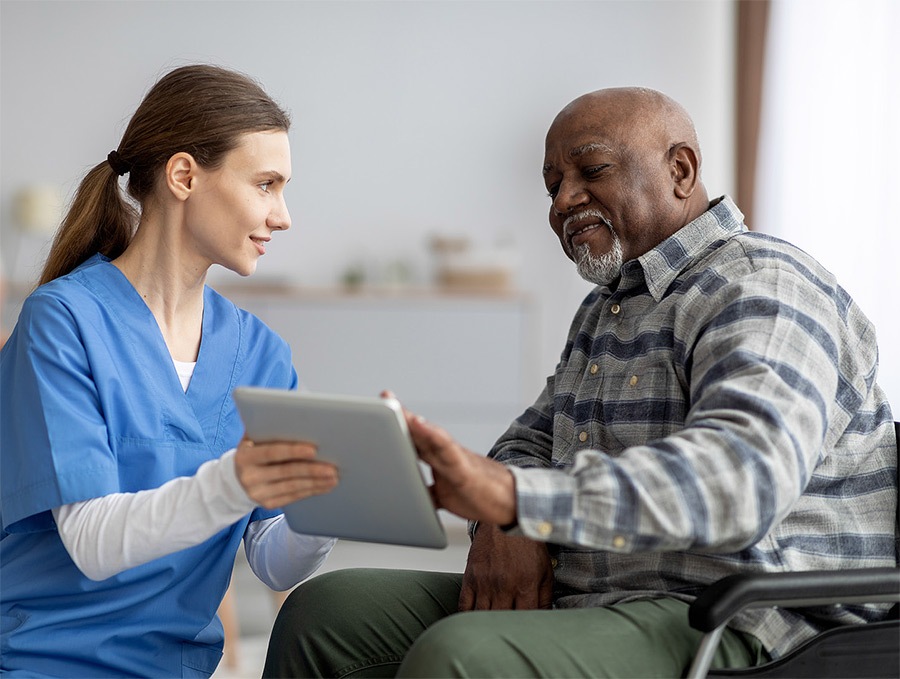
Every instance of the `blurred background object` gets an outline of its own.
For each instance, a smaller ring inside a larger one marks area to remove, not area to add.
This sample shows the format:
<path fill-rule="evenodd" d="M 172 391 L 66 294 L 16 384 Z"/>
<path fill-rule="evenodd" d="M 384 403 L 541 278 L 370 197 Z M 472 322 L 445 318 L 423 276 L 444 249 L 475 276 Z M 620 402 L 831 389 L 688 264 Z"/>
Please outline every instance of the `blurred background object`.
<path fill-rule="evenodd" d="M 494 244 L 479 243 L 466 236 L 448 236 L 434 235 L 431 240 L 431 251 L 435 261 L 435 282 L 440 289 L 449 292 L 473 292 L 504 293 L 513 291 L 516 286 L 517 256 L 510 240 L 504 241 Z"/>
<path fill-rule="evenodd" d="M 64 197 L 60 187 L 52 184 L 32 184 L 21 187 L 15 194 L 13 198 L 15 223 L 22 231 L 47 238 L 54 234 L 61 221 Z"/>

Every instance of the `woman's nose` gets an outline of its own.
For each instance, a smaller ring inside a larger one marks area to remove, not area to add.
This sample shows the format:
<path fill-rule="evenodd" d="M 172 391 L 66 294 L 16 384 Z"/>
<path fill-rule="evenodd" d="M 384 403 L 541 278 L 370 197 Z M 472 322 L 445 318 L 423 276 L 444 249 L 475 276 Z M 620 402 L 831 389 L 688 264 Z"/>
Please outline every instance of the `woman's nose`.
<path fill-rule="evenodd" d="M 270 215 L 268 221 L 269 228 L 280 230 L 287 230 L 291 225 L 291 221 L 290 214 L 285 201 L 282 196 L 277 207 Z"/>

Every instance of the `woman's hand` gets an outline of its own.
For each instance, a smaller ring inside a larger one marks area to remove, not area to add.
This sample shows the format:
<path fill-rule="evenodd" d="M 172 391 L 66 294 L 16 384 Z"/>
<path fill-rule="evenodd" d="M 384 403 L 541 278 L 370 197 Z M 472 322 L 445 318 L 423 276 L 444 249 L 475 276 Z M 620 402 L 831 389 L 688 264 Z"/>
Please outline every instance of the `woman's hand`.
<path fill-rule="evenodd" d="M 267 509 L 279 508 L 297 500 L 326 493 L 333 489 L 338 483 L 338 469 L 332 464 L 315 460 L 316 447 L 310 443 L 290 442 L 254 442 L 244 438 L 238 446 L 235 457 L 235 468 L 237 477 L 248 496 L 259 505 Z"/>

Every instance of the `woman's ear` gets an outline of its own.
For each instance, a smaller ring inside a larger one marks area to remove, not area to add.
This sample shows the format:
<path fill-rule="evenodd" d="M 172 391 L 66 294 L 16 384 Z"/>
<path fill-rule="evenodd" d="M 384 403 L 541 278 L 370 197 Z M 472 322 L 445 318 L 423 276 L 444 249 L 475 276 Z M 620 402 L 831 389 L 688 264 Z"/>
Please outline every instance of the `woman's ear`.
<path fill-rule="evenodd" d="M 674 184 L 674 194 L 681 199 L 687 199 L 692 195 L 698 183 L 699 175 L 699 157 L 693 148 L 686 143 L 682 142 L 671 147 L 669 153 L 671 174 Z"/>
<path fill-rule="evenodd" d="M 196 177 L 199 167 L 195 160 L 189 153 L 179 152 L 170 157 L 165 166 L 165 178 L 167 187 L 178 200 L 187 200 L 194 188 Z"/>

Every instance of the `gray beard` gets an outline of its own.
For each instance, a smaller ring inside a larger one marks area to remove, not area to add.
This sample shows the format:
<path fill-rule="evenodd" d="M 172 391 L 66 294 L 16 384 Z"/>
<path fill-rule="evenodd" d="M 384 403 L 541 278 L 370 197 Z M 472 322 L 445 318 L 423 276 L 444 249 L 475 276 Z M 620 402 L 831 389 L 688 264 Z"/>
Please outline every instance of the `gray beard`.
<path fill-rule="evenodd" d="M 574 251 L 578 274 L 587 281 L 600 286 L 608 285 L 619 277 L 624 261 L 623 249 L 620 240 L 614 230 L 610 226 L 613 242 L 611 250 L 598 257 L 592 254 L 588 244 L 579 245 Z"/>

